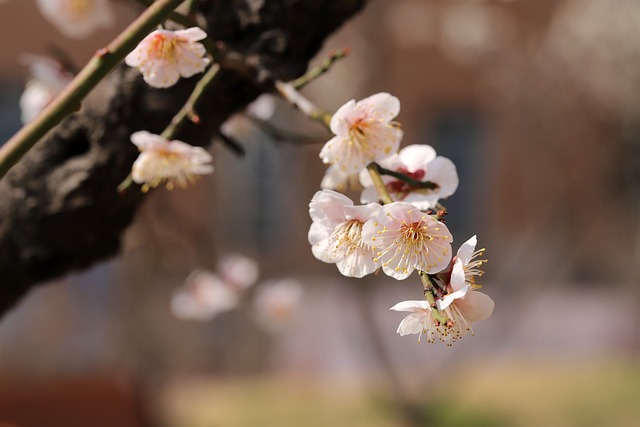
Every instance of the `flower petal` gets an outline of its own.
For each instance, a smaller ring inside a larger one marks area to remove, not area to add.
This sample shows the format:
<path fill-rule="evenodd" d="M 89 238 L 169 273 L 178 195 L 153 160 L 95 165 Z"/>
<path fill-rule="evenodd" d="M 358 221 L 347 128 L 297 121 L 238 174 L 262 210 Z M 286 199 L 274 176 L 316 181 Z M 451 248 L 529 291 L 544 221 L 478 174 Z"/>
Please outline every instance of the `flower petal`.
<path fill-rule="evenodd" d="M 492 313 L 495 303 L 490 297 L 483 293 L 478 291 L 472 291 L 463 298 L 456 300 L 455 304 L 467 321 L 474 322 L 487 319 Z"/>
<path fill-rule="evenodd" d="M 426 169 L 427 165 L 436 158 L 436 151 L 429 145 L 419 144 L 415 144 L 404 147 L 398 154 L 399 159 L 403 165 L 407 168 L 410 173 L 420 169 Z"/>
<path fill-rule="evenodd" d="M 400 102 L 398 98 L 389 94 L 389 93 L 382 92 L 368 97 L 358 102 L 358 106 L 365 109 L 369 113 L 371 113 L 381 120 L 388 122 L 394 119 L 400 113 Z"/>
<path fill-rule="evenodd" d="M 407 301 L 403 301 L 393 306 L 388 310 L 400 311 L 404 311 L 415 312 L 429 310 L 431 309 L 430 304 L 425 300 L 409 300 Z"/>
<path fill-rule="evenodd" d="M 470 262 L 476 247 L 477 243 L 477 238 L 475 234 L 468 240 L 462 244 L 457 253 L 457 256 L 461 261 L 465 266 Z"/>

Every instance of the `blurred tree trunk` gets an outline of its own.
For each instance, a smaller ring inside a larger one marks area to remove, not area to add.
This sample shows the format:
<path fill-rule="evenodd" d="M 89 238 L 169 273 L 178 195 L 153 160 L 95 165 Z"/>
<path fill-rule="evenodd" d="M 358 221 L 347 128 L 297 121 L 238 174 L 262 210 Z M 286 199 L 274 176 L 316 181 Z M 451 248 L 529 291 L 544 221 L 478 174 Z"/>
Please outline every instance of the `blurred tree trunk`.
<path fill-rule="evenodd" d="M 138 130 L 160 133 L 186 100 L 198 78 L 186 79 L 170 89 L 158 90 L 146 86 L 137 70 L 121 65 L 90 94 L 78 112 L 69 117 L 41 141 L 0 182 L 0 314 L 5 313 L 32 287 L 45 280 L 58 277 L 70 271 L 84 268 L 118 253 L 122 232 L 131 222 L 145 196 L 135 188 L 119 195 L 115 189 L 128 175 L 138 152 L 129 139 L 130 134 Z M 201 120 L 199 125 L 188 123 L 177 138 L 199 145 L 208 144 L 222 122 L 262 93 L 270 90 L 272 79 L 290 80 L 301 75 L 329 35 L 363 7 L 366 0 L 209 0 L 200 2 L 201 11 L 206 19 L 206 30 L 213 39 L 222 41 L 229 49 L 241 53 L 259 72 L 250 74 L 251 68 L 222 65 L 215 83 L 197 110 Z"/>

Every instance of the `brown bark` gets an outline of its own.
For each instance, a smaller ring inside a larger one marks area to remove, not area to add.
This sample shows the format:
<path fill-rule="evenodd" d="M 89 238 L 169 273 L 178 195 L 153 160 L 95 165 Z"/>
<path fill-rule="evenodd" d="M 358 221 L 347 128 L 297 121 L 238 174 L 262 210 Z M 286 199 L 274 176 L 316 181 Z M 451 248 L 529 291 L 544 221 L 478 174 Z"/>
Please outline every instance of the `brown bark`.
<path fill-rule="evenodd" d="M 79 112 L 69 117 L 34 147 L 0 182 L 0 314 L 6 312 L 31 288 L 41 282 L 87 266 L 117 254 L 121 236 L 143 201 L 144 195 L 135 189 L 119 195 L 115 188 L 129 173 L 138 152 L 128 138 L 137 129 L 160 133 L 185 101 L 197 78 L 184 80 L 171 89 L 159 90 L 148 87 L 136 70 L 121 65 L 88 96 Z M 215 83 L 197 110 L 202 124 L 185 126 L 177 138 L 194 144 L 207 145 L 223 120 L 271 88 L 270 79 L 289 80 L 298 77 L 306 70 L 309 61 L 318 51 L 326 37 L 362 8 L 366 0 L 210 0 L 200 2 L 210 36 L 225 43 L 231 50 L 243 53 L 259 71 L 253 76 L 235 67 L 222 66 Z"/>

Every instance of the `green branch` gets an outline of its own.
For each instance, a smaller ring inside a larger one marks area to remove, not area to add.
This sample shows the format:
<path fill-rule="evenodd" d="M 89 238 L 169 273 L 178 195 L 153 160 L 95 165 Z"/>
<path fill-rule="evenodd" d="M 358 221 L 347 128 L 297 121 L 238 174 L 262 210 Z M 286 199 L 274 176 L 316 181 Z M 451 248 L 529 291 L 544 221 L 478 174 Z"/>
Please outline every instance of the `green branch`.
<path fill-rule="evenodd" d="M 34 120 L 26 125 L 0 148 L 0 178 L 4 176 L 33 146 L 43 136 L 66 117 L 79 109 L 82 101 L 94 87 L 134 49 L 141 40 L 145 37 L 177 7 L 183 0 L 158 0 L 142 13 L 136 20 L 105 48 L 100 49 L 88 63 L 58 97 L 51 102 Z"/>
<path fill-rule="evenodd" d="M 300 93 L 292 83 L 287 83 L 280 81 L 275 81 L 274 85 L 279 94 L 309 118 L 322 124 L 330 131 L 331 114 L 320 109 Z"/>
<path fill-rule="evenodd" d="M 305 86 L 312 81 L 329 71 L 335 62 L 346 57 L 350 54 L 350 48 L 345 48 L 335 51 L 331 52 L 325 60 L 317 67 L 309 71 L 304 75 L 295 80 L 291 83 L 293 87 L 299 90 Z"/>
<path fill-rule="evenodd" d="M 425 298 L 429 303 L 432 308 L 431 312 L 434 319 L 438 321 L 441 325 L 446 325 L 449 319 L 440 312 L 437 308 L 435 297 L 433 293 L 434 288 L 430 278 L 428 274 L 420 270 L 418 273 L 421 279 L 423 285 Z"/>
<path fill-rule="evenodd" d="M 377 192 L 379 197 L 383 204 L 389 204 L 395 202 L 390 195 L 386 186 L 382 179 L 380 172 L 381 167 L 375 162 L 372 162 L 366 166 Z"/>
<path fill-rule="evenodd" d="M 196 111 L 196 104 L 214 80 L 219 70 L 219 66 L 217 64 L 213 64 L 200 80 L 199 80 L 190 96 L 181 109 L 173 118 L 167 128 L 162 132 L 161 136 L 168 140 L 174 139 L 176 135 L 184 124 L 189 120 L 197 124 L 199 123 L 200 119 Z"/>

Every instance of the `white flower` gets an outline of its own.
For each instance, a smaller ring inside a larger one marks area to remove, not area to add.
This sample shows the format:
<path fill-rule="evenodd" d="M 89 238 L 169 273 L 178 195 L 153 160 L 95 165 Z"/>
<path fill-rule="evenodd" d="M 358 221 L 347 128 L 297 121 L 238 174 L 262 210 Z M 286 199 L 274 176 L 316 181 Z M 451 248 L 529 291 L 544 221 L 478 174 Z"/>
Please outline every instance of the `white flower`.
<path fill-rule="evenodd" d="M 477 240 L 475 235 L 463 244 L 458 251 L 453 264 L 450 281 L 447 287 L 448 294 L 436 301 L 438 309 L 453 322 L 451 329 L 453 342 L 470 331 L 472 332 L 471 323 L 489 318 L 495 306 L 493 300 L 485 294 L 475 290 L 478 286 L 475 282 L 475 276 L 481 276 L 484 272 L 478 268 L 486 261 L 474 259 L 483 253 L 484 249 L 475 251 Z"/>
<path fill-rule="evenodd" d="M 233 309 L 238 305 L 239 299 L 238 293 L 231 288 L 218 276 L 210 271 L 197 269 L 190 274 L 185 281 L 184 285 L 175 291 L 171 299 L 170 307 L 173 314 L 180 319 L 207 321 L 212 319 L 219 314 Z"/>
<path fill-rule="evenodd" d="M 398 149 L 403 133 L 397 124 L 391 121 L 400 113 L 400 103 L 397 98 L 387 93 L 379 93 L 357 102 L 352 100 L 340 107 L 331 120 L 330 126 L 332 131 L 336 136 L 327 142 L 320 152 L 320 157 L 324 163 L 339 166 L 345 174 L 357 173 L 372 161 L 377 161 L 385 158 L 395 153 Z"/>
<path fill-rule="evenodd" d="M 132 167 L 132 180 L 139 184 L 143 184 L 142 189 L 144 191 L 157 186 L 166 181 L 167 188 L 172 189 L 176 184 L 183 188 L 194 181 L 197 175 L 213 173 L 213 167 L 210 163 L 212 159 L 211 155 L 201 147 L 195 147 L 181 141 L 169 141 L 162 137 L 145 131 L 139 131 L 131 134 L 131 141 L 142 151 Z"/>
<path fill-rule="evenodd" d="M 78 39 L 83 38 L 91 34 L 96 30 L 100 28 L 109 27 L 114 20 L 114 16 L 108 0 L 37 0 L 37 5 L 44 17 L 49 21 L 66 37 Z"/>
<path fill-rule="evenodd" d="M 399 280 L 405 279 L 415 270 L 423 271 L 427 273 L 436 273 L 447 267 L 451 258 L 451 247 L 452 237 L 446 225 L 434 219 L 430 216 L 422 212 L 412 204 L 404 202 L 395 202 L 381 207 L 377 218 L 367 221 L 362 230 L 362 241 L 373 248 L 376 254 L 376 261 L 380 262 L 383 270 L 386 274 Z"/>
<path fill-rule="evenodd" d="M 25 89 L 20 98 L 19 103 L 21 110 L 21 121 L 26 124 L 35 118 L 65 87 L 73 78 L 72 74 L 66 70 L 62 64 L 52 58 L 38 55 L 24 55 L 22 58 L 25 63 L 29 65 L 31 77 L 27 82 Z"/>
<path fill-rule="evenodd" d="M 407 311 L 411 313 L 402 320 L 396 332 L 402 336 L 410 334 L 419 334 L 418 341 L 420 343 L 423 332 L 427 337 L 427 343 L 434 343 L 436 338 L 440 338 L 446 326 L 440 325 L 434 318 L 432 314 L 432 309 L 427 301 L 422 300 L 420 301 L 404 301 L 397 304 L 390 308 L 390 310 L 399 311 Z"/>
<path fill-rule="evenodd" d="M 285 322 L 290 319 L 299 303 L 302 295 L 302 290 L 300 285 L 295 279 L 282 279 L 280 280 L 266 282 L 257 289 L 253 302 L 255 309 L 255 315 L 259 324 L 271 332 L 277 332 L 283 327 Z"/>
<path fill-rule="evenodd" d="M 421 188 L 387 175 L 381 176 L 392 199 L 396 201 L 403 201 L 411 203 L 423 211 L 435 207 L 439 199 L 447 198 L 456 191 L 459 181 L 455 165 L 448 158 L 437 156 L 435 151 L 430 145 L 410 145 L 400 150 L 397 154 L 379 162 L 381 167 L 403 174 L 417 181 L 434 183 L 438 187 L 434 189 Z M 360 172 L 360 182 L 365 187 L 361 195 L 361 203 L 367 203 L 378 201 L 378 196 L 368 171 L 366 169 Z"/>
<path fill-rule="evenodd" d="M 330 189 L 338 191 L 345 191 L 354 188 L 359 187 L 358 180 L 358 174 L 350 174 L 345 172 L 337 165 L 331 165 L 327 170 L 320 184 L 320 188 L 325 189 Z M 376 200 L 372 201 L 376 203 Z"/>
<path fill-rule="evenodd" d="M 361 206 L 354 206 L 352 201 L 347 197 L 332 190 L 325 189 L 316 193 L 310 203 L 310 215 L 313 221 L 308 234 L 309 242 L 312 246 L 313 255 L 321 261 L 328 263 L 335 263 L 341 274 L 350 277 L 362 277 L 375 271 L 380 265 L 374 261 L 374 254 L 371 248 L 362 241 L 362 227 L 366 221 L 376 216 L 380 206 L 374 203 Z"/>
<path fill-rule="evenodd" d="M 226 283 L 240 290 L 246 289 L 255 284 L 259 274 L 259 269 L 257 263 L 253 259 L 237 254 L 226 254 L 217 262 L 217 272 Z"/>
<path fill-rule="evenodd" d="M 162 30 L 155 30 L 141 41 L 138 45 L 125 59 L 126 64 L 133 67 L 139 68 L 145 80 L 150 86 L 158 88 L 166 88 L 175 84 L 181 76 L 187 78 L 204 71 L 210 60 L 205 57 L 206 51 L 205 47 L 197 41 L 207 38 L 207 34 L 201 29 L 197 27 L 176 31 Z"/>

